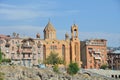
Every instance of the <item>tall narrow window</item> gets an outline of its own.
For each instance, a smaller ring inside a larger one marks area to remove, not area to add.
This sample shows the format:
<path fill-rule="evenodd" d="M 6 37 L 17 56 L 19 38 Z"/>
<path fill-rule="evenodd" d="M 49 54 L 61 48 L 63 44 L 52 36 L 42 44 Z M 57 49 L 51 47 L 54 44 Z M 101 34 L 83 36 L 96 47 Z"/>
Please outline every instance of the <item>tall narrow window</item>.
<path fill-rule="evenodd" d="M 28 57 L 30 57 L 30 54 L 28 54 Z"/>
<path fill-rule="evenodd" d="M 40 53 L 38 53 L 38 58 L 40 58 Z"/>
<path fill-rule="evenodd" d="M 43 58 L 45 62 L 46 56 L 46 47 L 47 46 L 43 45 Z"/>
<path fill-rule="evenodd" d="M 12 47 L 12 51 L 14 51 L 14 47 Z"/>
<path fill-rule="evenodd" d="M 23 58 L 25 58 L 25 54 L 23 54 Z"/>
<path fill-rule="evenodd" d="M 80 55 L 77 55 L 78 49 L 78 43 L 75 43 L 74 50 L 75 48 L 74 52 L 75 50 L 74 54 L 75 52 L 74 56 L 75 54 L 75 61 L 78 59 L 76 58 Z"/>
<path fill-rule="evenodd" d="M 65 45 L 62 45 L 62 55 L 64 61 L 65 59 Z"/>

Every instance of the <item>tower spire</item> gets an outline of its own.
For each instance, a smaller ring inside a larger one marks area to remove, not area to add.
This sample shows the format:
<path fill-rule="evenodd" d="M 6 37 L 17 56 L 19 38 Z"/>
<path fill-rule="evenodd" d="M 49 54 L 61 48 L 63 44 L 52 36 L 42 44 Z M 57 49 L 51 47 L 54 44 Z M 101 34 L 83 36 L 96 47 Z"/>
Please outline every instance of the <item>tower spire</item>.
<path fill-rule="evenodd" d="M 50 17 L 48 21 L 49 23 L 50 21 Z"/>

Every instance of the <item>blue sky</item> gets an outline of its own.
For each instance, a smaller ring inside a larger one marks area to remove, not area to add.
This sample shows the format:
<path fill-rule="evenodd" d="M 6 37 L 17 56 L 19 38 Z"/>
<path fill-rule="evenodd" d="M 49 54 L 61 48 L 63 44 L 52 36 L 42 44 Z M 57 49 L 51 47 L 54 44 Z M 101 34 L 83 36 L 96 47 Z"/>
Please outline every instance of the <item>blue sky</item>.
<path fill-rule="evenodd" d="M 40 33 L 42 38 L 43 38 L 43 30 L 46 25 L 47 24 L 49 19 L 55 28 L 57 32 L 57 38 L 60 39 L 64 39 L 64 35 L 67 31 L 68 32 L 70 36 L 70 31 L 71 25 L 76 24 L 79 26 L 79 36 L 80 40 L 90 39 L 97 38 L 103 38 L 108 40 L 108 41 L 107 45 L 110 46 L 116 46 L 114 47 L 120 46 L 120 1 L 118 0 L 0 0 L 0 34 L 11 34 L 14 32 L 18 33 L 21 35 L 23 35 L 35 37 L 35 34 L 39 32 Z"/>

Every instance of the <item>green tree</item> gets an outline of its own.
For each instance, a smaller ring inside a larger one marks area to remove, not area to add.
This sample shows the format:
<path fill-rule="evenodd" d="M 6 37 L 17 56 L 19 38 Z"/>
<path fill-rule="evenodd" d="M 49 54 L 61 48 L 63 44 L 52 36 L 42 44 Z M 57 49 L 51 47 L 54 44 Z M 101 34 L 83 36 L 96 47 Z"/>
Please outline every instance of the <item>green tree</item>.
<path fill-rule="evenodd" d="M 100 69 L 104 69 L 108 68 L 107 64 L 102 64 L 104 65 L 101 65 Z"/>
<path fill-rule="evenodd" d="M 2 56 L 1 47 L 0 50 L 0 62 L 2 62 Z"/>
<path fill-rule="evenodd" d="M 58 55 L 57 53 L 53 52 L 51 52 L 49 56 L 47 58 L 45 62 L 47 64 L 55 65 L 56 64 L 63 64 L 64 62 Z"/>
<path fill-rule="evenodd" d="M 73 63 L 73 62 L 69 64 L 68 71 L 69 74 L 72 75 L 76 74 L 79 70 L 79 67 L 77 63 Z"/>

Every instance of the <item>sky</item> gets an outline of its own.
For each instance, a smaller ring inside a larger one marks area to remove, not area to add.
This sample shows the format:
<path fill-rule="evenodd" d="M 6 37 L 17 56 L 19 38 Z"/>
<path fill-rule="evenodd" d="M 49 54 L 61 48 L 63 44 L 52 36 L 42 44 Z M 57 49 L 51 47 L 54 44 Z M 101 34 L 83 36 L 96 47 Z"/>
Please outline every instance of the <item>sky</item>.
<path fill-rule="evenodd" d="M 49 20 L 53 25 L 57 32 L 57 39 L 59 39 L 61 40 L 65 38 L 65 36 L 64 36 L 66 32 L 70 35 L 71 35 L 70 29 L 73 24 L 77 24 L 79 28 L 79 39 L 82 41 L 86 39 L 106 39 L 107 41 L 107 46 L 112 47 L 116 47 L 120 46 L 120 0 L 0 0 L 0 34 L 12 35 L 13 32 L 19 33 L 22 36 L 26 36 L 35 37 L 36 33 L 40 33 L 42 39 L 43 37 L 43 30 L 47 24 Z"/>

